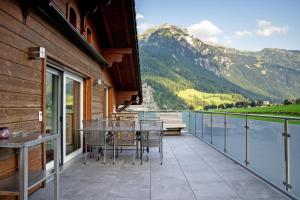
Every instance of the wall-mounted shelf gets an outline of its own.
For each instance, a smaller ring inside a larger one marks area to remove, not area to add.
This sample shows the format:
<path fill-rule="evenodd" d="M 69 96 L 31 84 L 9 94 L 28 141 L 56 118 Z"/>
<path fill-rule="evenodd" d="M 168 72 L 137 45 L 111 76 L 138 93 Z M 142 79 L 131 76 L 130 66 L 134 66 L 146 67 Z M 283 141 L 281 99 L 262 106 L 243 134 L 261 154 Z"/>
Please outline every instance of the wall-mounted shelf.
<path fill-rule="evenodd" d="M 11 135 L 9 139 L 0 141 L 0 148 L 14 148 L 18 149 L 19 153 L 19 157 L 18 164 L 19 167 L 17 172 L 11 175 L 0 180 L 0 195 L 7 195 L 18 196 L 22 200 L 28 200 L 28 191 L 44 181 L 48 178 L 54 177 L 54 199 L 57 200 L 59 199 L 59 182 L 58 161 L 59 149 L 58 134 L 46 134 L 42 135 L 41 133 L 34 132 L 30 133 L 20 133 L 13 135 Z M 51 170 L 28 170 L 28 148 L 34 146 L 39 145 L 45 142 L 51 141 L 51 140 L 55 141 L 54 154 L 54 168 Z"/>

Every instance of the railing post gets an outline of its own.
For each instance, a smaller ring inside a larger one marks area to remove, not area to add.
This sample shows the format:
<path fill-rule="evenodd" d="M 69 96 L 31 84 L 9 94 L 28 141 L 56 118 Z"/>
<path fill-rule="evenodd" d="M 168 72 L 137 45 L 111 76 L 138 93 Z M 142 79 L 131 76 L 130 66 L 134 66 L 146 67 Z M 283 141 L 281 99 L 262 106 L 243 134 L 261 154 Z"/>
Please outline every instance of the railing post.
<path fill-rule="evenodd" d="M 202 135 L 202 139 L 204 139 L 204 113 L 202 113 L 202 130 L 201 128 Z"/>
<path fill-rule="evenodd" d="M 224 117 L 224 153 L 228 152 L 227 151 L 227 116 L 225 112 Z"/>
<path fill-rule="evenodd" d="M 246 118 L 245 131 L 246 135 L 245 136 L 245 147 L 246 145 L 245 149 L 246 147 L 245 151 L 246 149 L 245 155 L 246 153 L 245 157 L 246 155 L 245 161 L 245 165 L 247 166 L 249 165 L 248 154 L 248 128 L 249 130 L 248 121 L 248 117 L 246 114 Z"/>
<path fill-rule="evenodd" d="M 211 144 L 213 144 L 213 115 L 211 111 Z"/>
<path fill-rule="evenodd" d="M 191 134 L 191 111 L 189 109 L 189 131 Z"/>
<path fill-rule="evenodd" d="M 285 185 L 286 189 L 286 191 L 290 192 L 291 188 L 292 189 L 290 177 L 290 159 L 289 144 L 289 140 L 291 136 L 288 132 L 288 119 L 285 119 L 284 126 L 284 133 L 282 134 L 284 138 L 284 142 L 285 164 L 285 181 L 282 183 Z"/>
<path fill-rule="evenodd" d="M 196 112 L 194 110 L 194 131 L 195 137 L 197 135 L 196 126 Z"/>

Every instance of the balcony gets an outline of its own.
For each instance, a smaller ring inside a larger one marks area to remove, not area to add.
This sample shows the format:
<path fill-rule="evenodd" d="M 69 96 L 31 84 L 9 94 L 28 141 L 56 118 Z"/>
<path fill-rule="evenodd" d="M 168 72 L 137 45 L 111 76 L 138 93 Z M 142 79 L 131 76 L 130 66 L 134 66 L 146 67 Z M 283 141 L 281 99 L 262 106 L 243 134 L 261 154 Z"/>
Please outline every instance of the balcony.
<path fill-rule="evenodd" d="M 299 173 L 298 168 L 300 160 L 295 154 L 299 146 L 299 120 L 292 118 L 272 118 L 261 116 L 224 114 L 220 113 L 208 113 L 181 111 L 182 120 L 186 123 L 187 127 L 180 136 L 170 136 L 164 137 L 164 158 L 163 165 L 160 165 L 158 149 L 150 149 L 150 162 L 143 162 L 142 166 L 138 160 L 133 166 L 132 161 L 132 152 L 122 151 L 114 166 L 109 158 L 105 166 L 101 161 L 89 159 L 87 165 L 83 165 L 83 160 L 79 158 L 65 166 L 60 178 L 60 199 L 169 199 L 250 199 L 270 199 L 274 200 L 285 199 L 297 199 L 299 194 Z M 53 183 L 49 182 L 47 187 L 39 190 L 30 197 L 31 200 L 46 199 L 52 199 Z M 155 116 L 157 112 L 146 112 L 139 115 L 151 117 Z M 284 133 L 288 133 L 289 137 Z"/>

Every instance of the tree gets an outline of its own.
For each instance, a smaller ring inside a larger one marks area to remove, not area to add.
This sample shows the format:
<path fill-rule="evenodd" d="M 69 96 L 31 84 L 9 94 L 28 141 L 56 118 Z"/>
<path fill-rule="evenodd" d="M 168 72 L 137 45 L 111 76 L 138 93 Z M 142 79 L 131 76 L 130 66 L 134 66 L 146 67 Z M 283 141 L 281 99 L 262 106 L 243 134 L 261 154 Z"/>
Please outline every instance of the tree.
<path fill-rule="evenodd" d="M 285 105 L 295 104 L 296 102 L 296 100 L 294 99 L 285 99 L 283 102 L 284 106 Z"/>
<path fill-rule="evenodd" d="M 262 100 L 258 100 L 256 104 L 256 106 L 263 106 L 263 101 Z"/>
<path fill-rule="evenodd" d="M 297 98 L 296 100 L 296 104 L 300 104 L 300 98 Z"/>
<path fill-rule="evenodd" d="M 221 109 L 226 109 L 226 108 L 225 104 L 221 104 L 217 107 Z"/>
<path fill-rule="evenodd" d="M 252 101 L 250 104 L 251 107 L 256 107 L 256 101 Z"/>

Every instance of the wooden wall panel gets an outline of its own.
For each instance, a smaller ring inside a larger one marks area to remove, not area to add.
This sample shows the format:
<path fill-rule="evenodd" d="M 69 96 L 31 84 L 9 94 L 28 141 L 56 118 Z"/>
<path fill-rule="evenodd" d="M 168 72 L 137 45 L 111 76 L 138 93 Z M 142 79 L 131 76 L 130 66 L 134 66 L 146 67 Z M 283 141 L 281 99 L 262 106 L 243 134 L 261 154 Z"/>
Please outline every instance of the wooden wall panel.
<path fill-rule="evenodd" d="M 20 21 L 22 21 L 23 18 L 22 15 L 21 11 L 20 6 L 19 4 L 12 0 L 1 0 L 0 3 L 0 8 L 11 14 L 13 16 Z"/>
<path fill-rule="evenodd" d="M 37 67 L 35 66 L 40 66 L 40 63 L 42 63 L 38 60 L 29 60 L 28 57 L 28 53 L 26 53 L 15 48 L 0 41 L 0 50 L 1 48 L 0 54 L 0 58 L 16 63 L 33 68 L 34 69 Z M 1 9 L 0 11 L 0 20 L 1 18 Z"/>
<path fill-rule="evenodd" d="M 2 124 L 7 123 L 11 123 L 23 121 L 30 121 L 37 120 L 38 118 L 38 110 L 39 112 L 40 108 L 0 108 L 0 123 Z"/>
<path fill-rule="evenodd" d="M 25 80 L 29 80 L 33 82 L 41 83 L 41 72 L 37 70 L 12 62 L 8 60 L 5 60 L 0 58 L 0 75 L 3 75 L 21 79 Z"/>
<path fill-rule="evenodd" d="M 0 108 L 41 108 L 41 100 L 39 95 L 35 95 L 25 94 L 13 92 L 0 91 Z"/>
<path fill-rule="evenodd" d="M 39 131 L 42 129 L 41 124 L 38 120 L 38 111 L 42 110 L 42 75 L 43 65 L 41 60 L 32 60 L 28 59 L 28 48 L 38 46 L 45 47 L 47 54 L 47 59 L 52 59 L 61 63 L 64 69 L 74 71 L 81 75 L 82 77 L 96 81 L 102 77 L 100 76 L 101 70 L 99 64 L 92 59 L 88 54 L 79 47 L 51 23 L 34 11 L 30 12 L 25 25 L 22 20 L 20 5 L 14 0 L 0 0 L 0 99 L 0 127 L 8 126 L 12 132 L 17 131 Z M 90 102 L 90 107 L 92 118 L 103 117 L 103 87 L 96 84 L 92 81 L 89 88 L 91 96 L 87 98 Z M 16 168 L 17 157 L 15 151 L 0 149 L 0 178 L 14 172 Z M 30 151 L 30 169 L 40 169 L 43 164 L 43 150 L 40 145 Z M 66 5 L 65 0 L 53 0 L 54 5 L 63 13 L 66 14 Z M 95 38 L 93 45 L 100 51 L 100 47 L 98 38 Z M 106 77 L 113 87 L 112 77 L 107 73 Z M 94 31 L 93 36 L 97 35 Z M 90 115 L 87 111 L 84 113 Z M 0 196 L 1 199 L 5 198 Z"/>
<path fill-rule="evenodd" d="M 0 87 L 2 91 L 14 92 L 26 94 L 31 94 L 40 95 L 41 93 L 41 84 L 34 82 L 29 81 L 11 77 L 2 75 L 0 75 Z"/>

